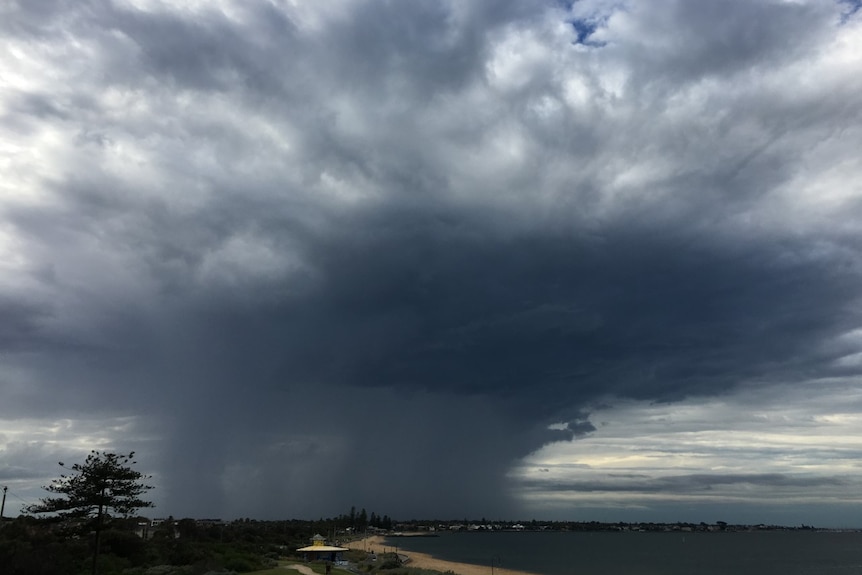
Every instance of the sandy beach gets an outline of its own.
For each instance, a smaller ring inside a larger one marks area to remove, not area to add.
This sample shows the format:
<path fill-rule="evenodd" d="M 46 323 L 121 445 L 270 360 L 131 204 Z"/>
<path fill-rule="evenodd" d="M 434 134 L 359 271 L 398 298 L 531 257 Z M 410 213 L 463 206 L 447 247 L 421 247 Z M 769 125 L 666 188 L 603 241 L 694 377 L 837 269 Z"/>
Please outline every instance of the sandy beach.
<path fill-rule="evenodd" d="M 410 551 L 399 550 L 399 554 L 406 555 L 410 559 L 404 566 L 436 570 L 442 572 L 451 571 L 459 575 L 491 575 L 491 565 L 478 565 L 446 561 L 427 554 Z M 395 547 L 385 544 L 384 536 L 372 536 L 367 538 L 351 542 L 345 545 L 350 548 L 365 550 L 373 550 L 378 553 L 395 551 Z M 494 566 L 494 575 L 535 575 L 530 573 L 502 568 Z"/>

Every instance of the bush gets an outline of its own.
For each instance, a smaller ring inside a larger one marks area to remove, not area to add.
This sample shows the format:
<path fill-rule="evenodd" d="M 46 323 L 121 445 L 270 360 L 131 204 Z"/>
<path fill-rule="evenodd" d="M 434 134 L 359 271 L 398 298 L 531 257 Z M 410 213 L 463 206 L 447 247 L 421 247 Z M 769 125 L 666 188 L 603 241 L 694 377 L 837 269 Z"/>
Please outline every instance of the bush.
<path fill-rule="evenodd" d="M 389 570 L 396 569 L 401 567 L 401 561 L 396 557 L 394 558 L 387 558 L 382 561 L 377 569 L 384 570 Z"/>
<path fill-rule="evenodd" d="M 142 539 L 133 533 L 127 531 L 111 530 L 106 530 L 102 536 L 102 553 L 106 555 L 111 555 L 128 560 L 131 565 L 141 565 L 145 562 L 146 556 L 146 544 Z"/>
<path fill-rule="evenodd" d="M 259 564 L 248 557 L 237 556 L 233 556 L 225 559 L 224 564 L 226 568 L 232 571 L 242 573 L 253 571 L 258 569 Z"/>

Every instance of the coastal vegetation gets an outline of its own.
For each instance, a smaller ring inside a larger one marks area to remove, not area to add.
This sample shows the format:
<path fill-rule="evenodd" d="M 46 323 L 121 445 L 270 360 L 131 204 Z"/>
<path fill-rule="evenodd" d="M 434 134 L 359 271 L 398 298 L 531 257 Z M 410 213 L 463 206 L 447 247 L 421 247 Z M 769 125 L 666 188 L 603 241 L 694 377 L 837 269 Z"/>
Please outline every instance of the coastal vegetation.
<path fill-rule="evenodd" d="M 92 532 L 94 541 L 92 553 L 91 569 L 92 575 L 97 574 L 101 535 L 107 525 L 106 518 L 112 512 L 126 517 L 141 508 L 152 507 L 152 503 L 140 498 L 153 487 L 142 482 L 149 478 L 133 468 L 134 451 L 127 455 L 93 450 L 83 463 L 75 463 L 67 468 L 61 461 L 60 466 L 69 470 L 70 474 L 63 474 L 44 489 L 55 495 L 43 498 L 39 504 L 29 506 L 26 511 L 36 514 L 53 513 L 53 518 L 62 522 L 63 529 L 75 534 Z"/>
<path fill-rule="evenodd" d="M 285 567 L 297 563 L 308 566 L 318 575 L 327 575 L 325 562 L 306 562 L 295 552 L 317 533 L 335 533 L 340 537 L 347 537 L 343 515 L 332 519 L 269 521 L 243 519 L 231 521 L 185 519 L 152 521 L 142 517 L 112 518 L 101 534 L 101 551 L 98 558 L 99 575 L 198 575 L 221 573 L 286 574 Z M 0 563 L 3 575 L 83 575 L 91 572 L 91 560 L 95 542 L 94 534 L 65 529 L 57 520 L 22 515 L 14 519 L 6 519 L 0 527 Z M 348 571 L 332 564 L 328 575 L 354 575 L 358 571 L 370 575 L 440 575 L 435 571 L 405 567 L 394 553 L 378 553 L 372 562 L 371 554 L 361 550 L 350 550 L 344 555 L 357 571 Z"/>
<path fill-rule="evenodd" d="M 311 537 L 318 533 L 334 535 L 335 541 L 350 537 L 349 514 L 328 519 L 267 521 L 247 519 L 228 521 L 184 518 L 155 521 L 143 517 L 109 518 L 101 535 L 100 575 L 203 575 L 207 573 L 272 573 L 274 568 L 284 575 L 283 566 L 303 562 L 295 550 L 308 544 Z M 65 529 L 63 523 L 52 519 L 22 515 L 14 519 L 6 519 L 0 528 L 0 563 L 3 575 L 81 575 L 89 573 L 95 534 Z M 811 526 L 733 525 L 722 522 L 696 523 L 522 522 L 525 531 L 684 531 L 714 532 L 776 530 L 814 531 Z M 401 565 L 392 554 L 379 553 L 375 562 L 363 550 L 351 550 L 344 556 L 359 572 L 371 575 L 436 575 L 436 572 Z M 489 528 L 510 529 L 512 522 L 448 521 L 425 521 L 396 522 L 393 527 L 432 535 L 432 530 L 455 530 L 467 533 Z M 307 564 L 319 575 L 325 575 L 325 564 Z M 330 575 L 344 575 L 337 566 L 332 566 Z"/>
<path fill-rule="evenodd" d="M 305 521 L 297 520 L 263 522 L 247 519 L 225 522 L 216 520 L 174 519 L 155 521 L 142 517 L 111 518 L 101 535 L 98 569 L 101 575 L 201 575 L 211 572 L 249 573 L 277 567 L 280 559 L 296 562 L 301 561 L 294 549 L 307 545 L 309 538 L 319 530 L 324 533 L 334 520 Z M 0 564 L 4 575 L 82 575 L 91 571 L 90 562 L 95 545 L 94 533 L 84 533 L 51 519 L 23 515 L 4 521 L 0 530 Z"/>

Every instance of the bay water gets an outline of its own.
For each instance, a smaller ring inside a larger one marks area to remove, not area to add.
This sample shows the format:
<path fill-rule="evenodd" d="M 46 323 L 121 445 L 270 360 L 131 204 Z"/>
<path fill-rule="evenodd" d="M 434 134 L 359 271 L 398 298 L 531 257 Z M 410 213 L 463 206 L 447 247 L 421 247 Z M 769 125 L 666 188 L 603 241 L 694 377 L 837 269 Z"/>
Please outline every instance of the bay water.
<path fill-rule="evenodd" d="M 704 533 L 684 532 L 476 532 L 442 533 L 437 537 L 400 537 L 387 539 L 387 545 L 409 555 L 410 551 L 427 553 L 444 560 L 488 566 L 488 575 L 492 574 L 492 566 L 547 575 L 603 574 L 608 575 L 770 575 L 862 575 L 862 532 L 771 531 Z"/>

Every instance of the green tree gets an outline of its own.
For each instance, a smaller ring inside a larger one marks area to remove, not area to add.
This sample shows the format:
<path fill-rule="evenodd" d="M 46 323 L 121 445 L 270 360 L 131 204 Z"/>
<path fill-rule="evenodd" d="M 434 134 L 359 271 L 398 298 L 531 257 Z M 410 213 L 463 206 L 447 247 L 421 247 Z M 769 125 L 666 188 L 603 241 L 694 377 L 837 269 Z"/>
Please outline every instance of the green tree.
<path fill-rule="evenodd" d="M 91 451 L 83 464 L 77 463 L 68 468 L 72 473 L 68 475 L 63 474 L 44 489 L 59 496 L 43 498 L 39 503 L 25 508 L 30 513 L 53 513 L 61 518 L 81 522 L 85 528 L 94 531 L 95 538 L 92 562 L 92 574 L 96 575 L 101 533 L 111 512 L 127 517 L 139 508 L 152 507 L 152 503 L 141 498 L 152 487 L 142 482 L 150 477 L 132 469 L 134 452 L 124 455 L 106 452 Z M 65 463 L 59 462 L 65 468 Z"/>

